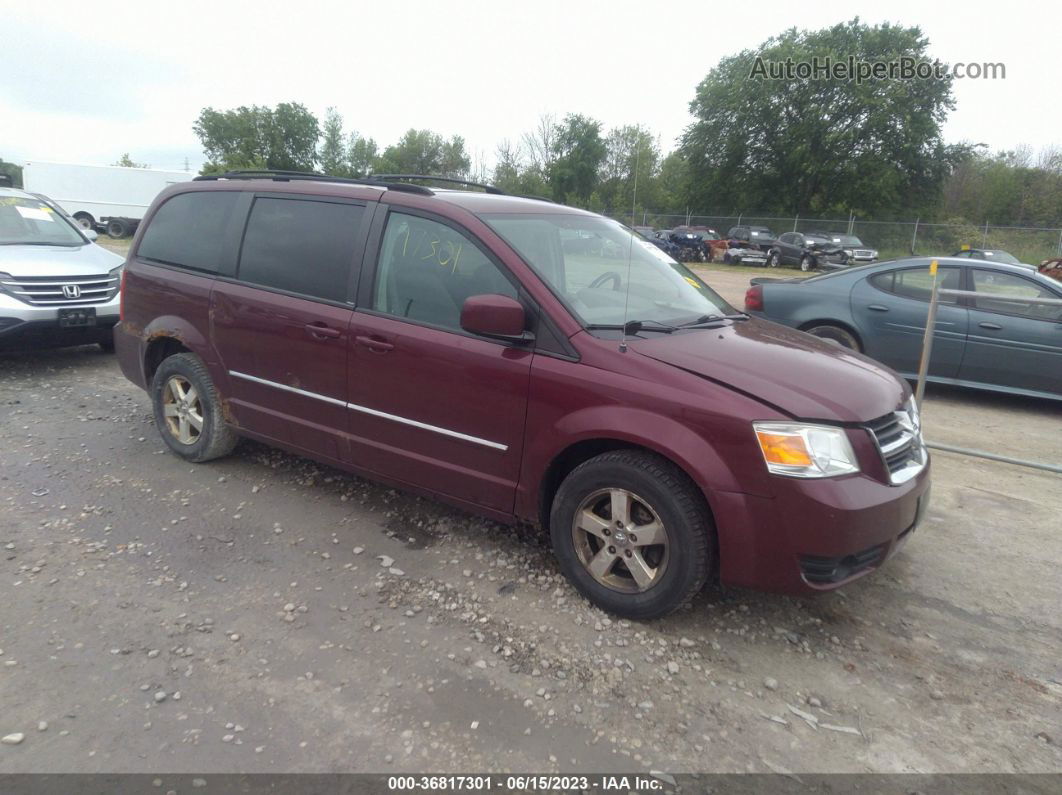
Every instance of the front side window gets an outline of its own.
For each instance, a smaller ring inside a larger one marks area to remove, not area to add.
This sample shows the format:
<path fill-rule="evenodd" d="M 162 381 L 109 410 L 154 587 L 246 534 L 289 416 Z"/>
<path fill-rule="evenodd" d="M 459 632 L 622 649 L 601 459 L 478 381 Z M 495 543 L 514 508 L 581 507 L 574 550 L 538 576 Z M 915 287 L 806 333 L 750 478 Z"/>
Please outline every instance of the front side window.
<path fill-rule="evenodd" d="M 585 326 L 605 326 L 622 324 L 626 320 L 653 321 L 668 324 L 695 320 L 703 316 L 728 314 L 736 311 L 684 266 L 674 260 L 657 247 L 639 239 L 619 223 L 599 216 L 570 214 L 498 214 L 481 216 L 496 232 L 506 240 L 567 305 Z"/>
<path fill-rule="evenodd" d="M 164 203 L 152 217 L 138 247 L 137 256 L 148 261 L 210 273 L 218 272 L 224 245 L 225 233 L 239 196 L 235 191 L 202 191 L 177 194 Z"/>
<path fill-rule="evenodd" d="M 517 298 L 517 289 L 496 265 L 465 235 L 454 228 L 430 219 L 392 211 L 389 216 L 381 245 L 372 308 L 386 314 L 459 331 L 461 309 L 466 299 L 475 295 L 496 294 Z"/>
<path fill-rule="evenodd" d="M 972 274 L 974 292 L 979 293 L 974 299 L 974 307 L 985 311 L 1051 321 L 1062 321 L 1062 306 L 1033 303 L 1030 299 L 1059 299 L 1058 295 L 1026 279 L 1009 274 L 977 269 L 973 269 Z M 1006 300 L 1010 298 L 1027 300 Z"/>
<path fill-rule="evenodd" d="M 0 245 L 9 246 L 21 245 L 75 247 L 86 245 L 86 241 L 62 216 L 46 203 L 40 200 L 15 196 L 0 197 Z"/>
<path fill-rule="evenodd" d="M 250 214 L 239 262 L 238 277 L 241 281 L 316 298 L 340 302 L 346 300 L 351 269 L 364 208 L 360 205 L 280 198 L 256 198 Z"/>

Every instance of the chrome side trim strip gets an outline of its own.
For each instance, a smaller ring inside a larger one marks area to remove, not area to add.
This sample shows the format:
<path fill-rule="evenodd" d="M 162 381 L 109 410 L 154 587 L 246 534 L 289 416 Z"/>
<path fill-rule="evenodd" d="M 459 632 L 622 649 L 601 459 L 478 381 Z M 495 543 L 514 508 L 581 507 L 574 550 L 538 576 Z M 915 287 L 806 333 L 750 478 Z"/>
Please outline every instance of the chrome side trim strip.
<path fill-rule="evenodd" d="M 229 375 L 233 377 L 268 386 L 292 393 L 320 400 L 335 405 L 345 408 L 347 404 L 343 401 L 313 392 L 300 389 L 235 371 L 230 370 Z"/>
<path fill-rule="evenodd" d="M 347 403 L 348 409 L 397 422 L 477 444 L 501 451 L 506 451 L 509 446 L 451 430 L 383 412 L 354 404 Z"/>
<path fill-rule="evenodd" d="M 352 410 L 465 441 L 477 444 L 504 452 L 508 450 L 508 446 L 466 434 L 354 404 L 346 402 L 310 391 L 304 390 L 239 372 L 229 370 L 229 376 L 260 384 L 307 397 L 316 399 Z"/>

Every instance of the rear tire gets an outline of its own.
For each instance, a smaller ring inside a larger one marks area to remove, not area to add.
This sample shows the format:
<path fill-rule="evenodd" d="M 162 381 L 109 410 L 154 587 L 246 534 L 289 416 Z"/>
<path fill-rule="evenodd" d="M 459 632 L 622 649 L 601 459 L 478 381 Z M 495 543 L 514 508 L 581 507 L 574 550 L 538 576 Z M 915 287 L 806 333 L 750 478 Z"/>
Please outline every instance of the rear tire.
<path fill-rule="evenodd" d="M 678 467 L 658 455 L 636 450 L 618 450 L 598 455 L 575 468 L 563 481 L 554 498 L 550 516 L 551 540 L 562 571 L 577 589 L 594 604 L 611 613 L 632 619 L 652 619 L 668 614 L 687 602 L 702 588 L 711 570 L 714 527 L 702 493 Z"/>
<path fill-rule="evenodd" d="M 111 219 L 107 224 L 106 230 L 109 237 L 116 239 L 120 239 L 126 237 L 129 233 L 129 225 L 122 219 Z"/>
<path fill-rule="evenodd" d="M 858 352 L 862 352 L 862 347 L 855 335 L 846 329 L 833 324 L 819 324 L 805 329 L 806 332 L 823 339 L 841 346 Z"/>
<path fill-rule="evenodd" d="M 225 422 L 220 398 L 204 363 L 196 354 L 183 353 L 168 357 L 159 365 L 152 380 L 151 393 L 156 425 L 168 447 L 179 456 L 191 462 L 199 463 L 228 455 L 236 447 L 239 437 Z"/>
<path fill-rule="evenodd" d="M 83 212 L 74 215 L 73 217 L 81 228 L 88 231 L 94 231 L 96 226 L 95 219 L 90 214 Z"/>

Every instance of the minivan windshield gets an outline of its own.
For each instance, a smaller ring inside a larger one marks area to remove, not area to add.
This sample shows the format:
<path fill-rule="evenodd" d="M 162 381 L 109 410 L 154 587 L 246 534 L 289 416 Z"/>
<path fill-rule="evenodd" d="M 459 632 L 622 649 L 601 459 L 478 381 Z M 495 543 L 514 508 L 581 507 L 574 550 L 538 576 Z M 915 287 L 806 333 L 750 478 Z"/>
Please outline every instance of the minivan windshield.
<path fill-rule="evenodd" d="M 687 268 L 619 223 L 604 217 L 570 214 L 485 214 L 481 217 L 514 248 L 586 326 L 617 326 L 629 321 L 637 321 L 673 325 L 706 317 L 731 314 L 736 311 Z"/>
<path fill-rule="evenodd" d="M 86 241 L 63 217 L 47 204 L 39 200 L 18 196 L 0 196 L 0 245 L 29 245 L 74 247 L 86 245 Z"/>

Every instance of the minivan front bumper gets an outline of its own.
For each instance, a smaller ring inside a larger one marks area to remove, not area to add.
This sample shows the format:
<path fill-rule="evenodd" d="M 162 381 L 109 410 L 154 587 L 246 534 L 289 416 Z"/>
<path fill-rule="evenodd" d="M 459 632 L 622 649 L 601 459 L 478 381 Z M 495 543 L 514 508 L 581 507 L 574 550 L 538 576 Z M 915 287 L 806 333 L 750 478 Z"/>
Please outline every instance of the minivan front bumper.
<path fill-rule="evenodd" d="M 832 590 L 878 569 L 904 545 L 924 517 L 930 499 L 929 463 L 918 475 L 902 485 L 887 485 L 864 474 L 832 479 L 810 480 L 778 478 L 776 494 L 772 499 L 734 492 L 716 492 L 713 503 L 720 548 L 720 580 L 722 584 L 800 595 Z"/>

